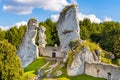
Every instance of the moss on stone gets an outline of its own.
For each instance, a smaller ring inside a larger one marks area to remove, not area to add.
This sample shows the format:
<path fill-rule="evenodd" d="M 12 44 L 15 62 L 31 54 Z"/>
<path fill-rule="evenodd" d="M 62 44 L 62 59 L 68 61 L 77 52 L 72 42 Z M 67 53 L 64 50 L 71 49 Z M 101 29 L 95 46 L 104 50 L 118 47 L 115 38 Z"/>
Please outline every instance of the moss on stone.
<path fill-rule="evenodd" d="M 69 9 L 73 7 L 74 7 L 78 6 L 76 4 L 72 4 L 67 6 L 61 11 L 60 16 L 58 22 L 58 23 L 62 23 L 63 19 L 64 21 L 65 15 L 68 10 Z"/>
<path fill-rule="evenodd" d="M 63 11 L 59 14 L 65 14 L 69 8 L 78 6 L 75 4 L 71 4 L 67 6 L 62 10 Z"/>
<path fill-rule="evenodd" d="M 30 18 L 28 21 L 28 26 L 30 23 L 30 21 L 37 21 L 37 19 L 35 18 Z"/>
<path fill-rule="evenodd" d="M 87 47 L 89 47 L 91 52 L 94 52 L 97 48 L 97 50 L 101 50 L 101 47 L 100 49 L 99 45 L 89 41 L 85 41 L 80 44 L 81 43 L 78 44 L 78 41 L 80 40 L 74 40 L 70 42 L 70 44 L 73 48 L 77 43 L 78 45 L 73 49 L 69 50 L 68 53 L 68 62 L 67 66 L 70 67 L 72 63 L 74 58 L 75 58 L 82 48 Z"/>

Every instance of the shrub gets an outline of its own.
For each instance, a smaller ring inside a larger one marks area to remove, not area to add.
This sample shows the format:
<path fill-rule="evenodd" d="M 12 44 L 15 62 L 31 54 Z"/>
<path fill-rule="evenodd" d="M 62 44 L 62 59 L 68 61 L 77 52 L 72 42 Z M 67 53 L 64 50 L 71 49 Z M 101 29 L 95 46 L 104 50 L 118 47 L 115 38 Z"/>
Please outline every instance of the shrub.
<path fill-rule="evenodd" d="M 80 43 L 80 41 L 78 40 L 74 40 L 72 41 L 71 41 L 69 45 L 71 49 L 74 48 L 76 48 Z"/>
<path fill-rule="evenodd" d="M 21 76 L 22 76 L 23 70 L 21 68 L 21 64 L 19 59 L 16 53 L 16 48 L 12 45 L 6 41 L 0 41 L 0 80 L 20 80 Z"/>
<path fill-rule="evenodd" d="M 102 50 L 101 57 L 101 62 L 109 64 L 113 63 L 112 62 L 112 60 L 111 59 L 106 57 L 106 53 L 103 51 Z"/>
<path fill-rule="evenodd" d="M 119 67 L 120 65 L 120 60 L 118 59 L 117 58 L 116 62 Z"/>
<path fill-rule="evenodd" d="M 98 46 L 100 45 L 86 40 L 81 44 L 81 47 L 89 47 L 91 51 L 92 52 L 96 50 L 100 50 L 102 49 Z"/>

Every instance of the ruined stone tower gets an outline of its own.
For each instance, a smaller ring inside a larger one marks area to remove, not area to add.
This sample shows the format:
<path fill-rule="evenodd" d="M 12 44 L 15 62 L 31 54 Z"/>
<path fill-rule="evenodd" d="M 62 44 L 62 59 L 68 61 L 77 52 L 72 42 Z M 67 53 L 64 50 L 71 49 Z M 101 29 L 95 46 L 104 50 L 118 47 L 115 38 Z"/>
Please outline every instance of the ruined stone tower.
<path fill-rule="evenodd" d="M 35 44 L 35 39 L 37 34 L 37 30 L 36 29 L 38 26 L 37 20 L 33 18 L 28 21 L 28 26 L 25 33 L 24 37 L 21 44 L 20 45 L 17 52 L 18 56 L 19 56 L 22 63 L 22 68 L 25 68 L 26 67 L 36 59 L 38 54 L 38 49 L 36 45 Z"/>
<path fill-rule="evenodd" d="M 58 22 L 57 28 L 59 37 L 60 39 L 60 43 L 61 49 L 64 53 L 68 53 L 67 52 L 69 48 L 69 43 L 74 40 L 79 40 L 80 38 L 80 34 L 79 36 L 80 31 L 79 24 L 78 16 L 78 12 L 77 5 L 73 4 L 70 5 L 65 7 L 60 14 L 60 16 Z"/>

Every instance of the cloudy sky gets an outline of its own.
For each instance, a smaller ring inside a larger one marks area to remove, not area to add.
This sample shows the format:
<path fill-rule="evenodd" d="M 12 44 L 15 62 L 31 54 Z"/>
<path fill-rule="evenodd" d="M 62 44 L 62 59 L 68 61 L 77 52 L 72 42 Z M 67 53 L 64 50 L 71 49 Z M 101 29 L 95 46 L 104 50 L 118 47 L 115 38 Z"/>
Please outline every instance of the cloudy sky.
<path fill-rule="evenodd" d="M 69 4 L 74 3 L 78 4 L 79 12 L 79 20 L 82 20 L 87 17 L 88 18 L 93 22 L 99 23 L 105 21 L 116 21 L 120 22 L 120 0 L 0 0 L 0 27 L 1 27 L 5 28 L 10 26 L 17 25 L 26 24 L 29 18 L 33 18 L 33 17 L 38 19 L 38 21 L 43 21 L 47 19 L 48 18 L 50 18 L 55 21 L 57 20 L 59 16 L 59 12 L 61 11 L 63 7 Z"/>

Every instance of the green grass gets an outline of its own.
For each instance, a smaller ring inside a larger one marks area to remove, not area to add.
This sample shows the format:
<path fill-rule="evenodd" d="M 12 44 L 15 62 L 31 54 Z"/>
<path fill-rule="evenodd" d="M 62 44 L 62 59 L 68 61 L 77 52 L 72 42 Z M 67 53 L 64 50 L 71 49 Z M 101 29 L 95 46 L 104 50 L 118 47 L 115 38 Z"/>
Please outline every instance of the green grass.
<path fill-rule="evenodd" d="M 53 78 L 53 80 L 55 79 L 56 80 L 105 80 L 107 79 L 94 77 L 84 74 L 76 76 L 71 77 L 73 76 L 62 77 L 56 78 L 58 79 Z M 52 80 L 48 78 L 44 78 L 46 79 L 42 79 L 45 80 Z"/>
<path fill-rule="evenodd" d="M 45 58 L 41 57 L 38 58 L 32 63 L 24 69 L 24 72 L 22 80 L 32 80 L 32 78 L 36 75 L 36 71 L 46 63 L 46 62 Z"/>
<path fill-rule="evenodd" d="M 67 77 L 71 80 L 106 80 L 102 78 L 93 77 L 85 74 L 81 74 L 83 75 L 80 75 L 72 77 Z"/>
<path fill-rule="evenodd" d="M 60 70 L 64 73 L 62 75 L 57 78 L 68 78 L 65 80 L 69 79 L 67 80 L 106 80 L 103 78 L 98 78 L 84 74 L 76 76 L 68 76 L 67 73 L 66 67 L 64 67 Z"/>

